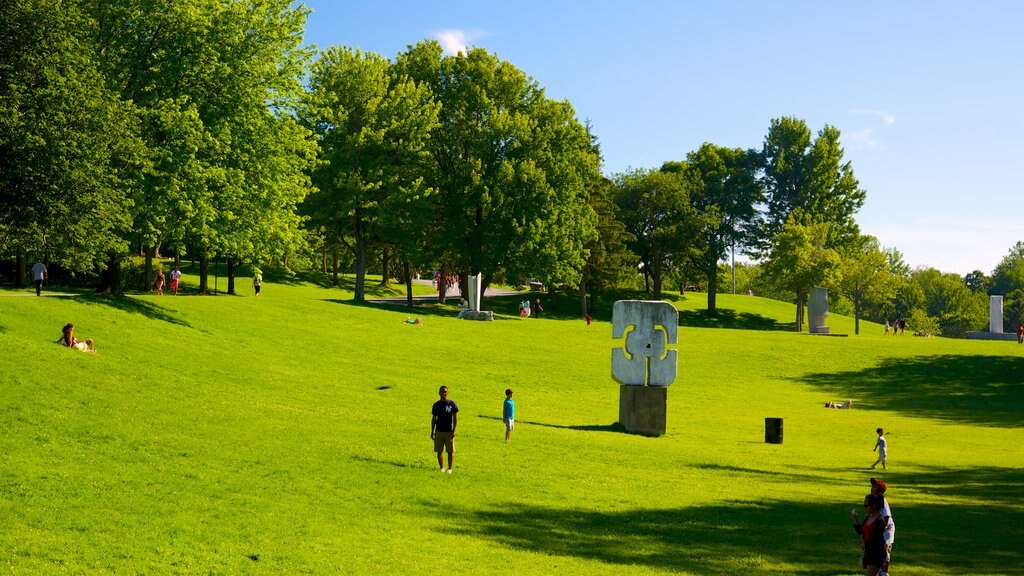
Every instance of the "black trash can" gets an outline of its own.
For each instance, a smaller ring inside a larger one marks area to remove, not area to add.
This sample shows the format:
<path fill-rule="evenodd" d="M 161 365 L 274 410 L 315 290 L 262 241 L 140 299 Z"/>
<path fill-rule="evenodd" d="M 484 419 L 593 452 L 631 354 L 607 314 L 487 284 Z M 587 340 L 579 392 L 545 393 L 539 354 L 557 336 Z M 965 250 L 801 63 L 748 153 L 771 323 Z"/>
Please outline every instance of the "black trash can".
<path fill-rule="evenodd" d="M 765 443 L 779 444 L 783 443 L 783 418 L 765 418 Z"/>

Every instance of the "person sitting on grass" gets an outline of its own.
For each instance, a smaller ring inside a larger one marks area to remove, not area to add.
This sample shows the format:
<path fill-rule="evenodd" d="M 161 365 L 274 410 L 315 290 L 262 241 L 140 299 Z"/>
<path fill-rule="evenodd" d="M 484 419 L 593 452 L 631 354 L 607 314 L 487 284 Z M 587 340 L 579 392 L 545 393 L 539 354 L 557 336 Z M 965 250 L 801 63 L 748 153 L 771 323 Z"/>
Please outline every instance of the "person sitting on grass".
<path fill-rule="evenodd" d="M 70 348 L 74 348 L 81 351 L 85 351 L 95 353 L 95 347 L 93 339 L 87 339 L 83 341 L 77 340 L 74 336 L 74 325 L 71 323 L 67 323 L 62 330 L 62 336 L 57 342 L 57 343 Z"/>

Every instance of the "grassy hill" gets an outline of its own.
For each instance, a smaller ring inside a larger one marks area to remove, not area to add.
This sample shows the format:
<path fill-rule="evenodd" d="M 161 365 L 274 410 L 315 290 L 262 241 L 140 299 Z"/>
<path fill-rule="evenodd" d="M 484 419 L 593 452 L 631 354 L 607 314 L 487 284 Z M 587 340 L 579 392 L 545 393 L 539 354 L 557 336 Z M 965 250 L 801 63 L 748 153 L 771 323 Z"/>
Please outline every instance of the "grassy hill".
<path fill-rule="evenodd" d="M 0 565 L 11 573 L 607 574 L 857 574 L 858 538 L 850 526 L 849 511 L 862 501 L 872 475 L 886 479 L 897 528 L 893 573 L 911 575 L 1024 574 L 1024 347 L 1014 343 L 883 336 L 881 326 L 861 322 L 861 336 L 853 336 L 853 319 L 832 315 L 828 325 L 848 339 L 792 333 L 793 306 L 756 297 L 720 295 L 720 318 L 707 318 L 703 293 L 676 297 L 681 313 L 679 378 L 669 391 L 668 435 L 651 439 L 618 431 L 618 386 L 610 379 L 611 332 L 603 300 L 591 326 L 573 317 L 571 297 L 539 319 L 514 318 L 517 296 L 490 299 L 485 306 L 499 313 L 494 323 L 455 321 L 453 307 L 355 305 L 347 289 L 330 289 L 323 280 L 267 276 L 262 296 L 222 296 L 36 297 L 29 291 L 0 290 L 0 448 Z M 443 383 L 461 408 L 454 475 L 438 474 L 429 436 L 429 409 Z M 69 320 L 80 337 L 96 338 L 99 354 L 87 355 L 52 344 Z M 514 388 L 519 422 L 511 443 L 504 444 L 500 408 L 507 387 Z M 889 431 L 890 472 L 869 471 L 878 426 Z M 763 443 L 764 417 L 785 417 L 785 444 Z M 824 401 L 854 399 L 853 411 L 824 409 Z M 404 324 L 409 315 L 423 317 L 425 326 Z"/>

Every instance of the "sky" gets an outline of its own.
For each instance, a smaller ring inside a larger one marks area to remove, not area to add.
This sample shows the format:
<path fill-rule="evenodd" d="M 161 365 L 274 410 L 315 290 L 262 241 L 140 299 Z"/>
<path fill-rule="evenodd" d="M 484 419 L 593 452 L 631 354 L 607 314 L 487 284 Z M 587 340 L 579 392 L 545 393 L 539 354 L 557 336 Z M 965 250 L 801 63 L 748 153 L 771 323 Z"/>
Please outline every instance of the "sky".
<path fill-rule="evenodd" d="M 815 134 L 827 124 L 839 128 L 845 155 L 868 198 L 856 218 L 863 233 L 876 236 L 884 247 L 897 248 L 911 267 L 925 266 L 963 275 L 978 269 L 988 275 L 1018 241 L 1024 241 L 1024 187 L 1020 173 L 1024 147 L 1024 1 L 797 1 L 793 0 L 619 1 L 520 0 L 516 2 L 369 0 L 305 0 L 308 16 L 305 42 L 324 49 L 341 44 L 393 58 L 415 42 L 437 38 L 449 53 L 480 46 L 517 66 L 541 85 L 549 98 L 571 101 L 580 121 L 589 121 L 600 143 L 606 176 L 681 159 L 705 142 L 728 147 L 761 148 L 772 119 L 790 115 L 804 120 Z"/>

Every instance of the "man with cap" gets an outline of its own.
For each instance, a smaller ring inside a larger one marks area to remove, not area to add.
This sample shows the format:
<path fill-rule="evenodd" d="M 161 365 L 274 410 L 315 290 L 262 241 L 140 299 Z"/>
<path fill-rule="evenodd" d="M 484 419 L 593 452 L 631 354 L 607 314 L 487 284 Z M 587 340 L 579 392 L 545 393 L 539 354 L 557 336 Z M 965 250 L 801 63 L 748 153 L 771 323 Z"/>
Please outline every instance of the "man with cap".
<path fill-rule="evenodd" d="M 884 527 L 883 534 L 883 540 L 885 544 L 886 555 L 885 562 L 882 569 L 888 572 L 888 567 L 892 544 L 894 539 L 895 527 L 890 507 L 888 502 L 884 495 L 887 489 L 886 483 L 882 479 L 871 478 L 871 493 L 882 497 L 883 504 L 881 512 Z"/>

